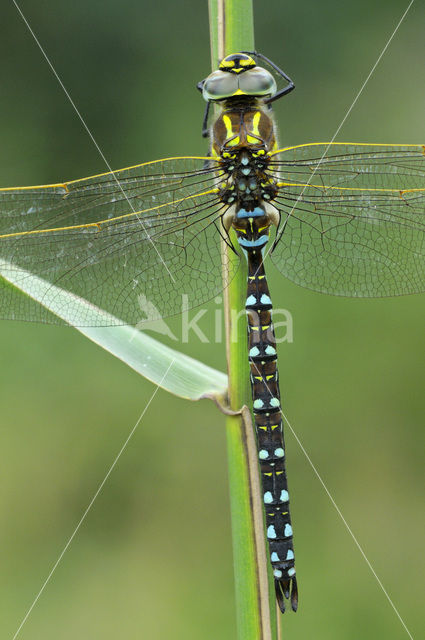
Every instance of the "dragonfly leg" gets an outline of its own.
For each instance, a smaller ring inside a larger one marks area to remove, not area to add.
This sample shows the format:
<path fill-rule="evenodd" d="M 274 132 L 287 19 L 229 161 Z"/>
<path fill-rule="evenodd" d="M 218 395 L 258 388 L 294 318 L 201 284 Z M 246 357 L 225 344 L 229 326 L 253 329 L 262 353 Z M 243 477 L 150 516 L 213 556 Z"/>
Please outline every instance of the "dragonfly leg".
<path fill-rule="evenodd" d="M 210 101 L 208 101 L 205 108 L 202 126 L 202 137 L 206 139 L 209 135 L 208 121 L 210 106 Z"/>
<path fill-rule="evenodd" d="M 209 136 L 208 121 L 210 106 L 210 101 L 207 101 L 206 107 L 204 113 L 202 127 L 202 137 L 206 138 Z M 197 84 L 197 89 L 202 93 L 205 80 L 203 80 L 199 82 Z"/>

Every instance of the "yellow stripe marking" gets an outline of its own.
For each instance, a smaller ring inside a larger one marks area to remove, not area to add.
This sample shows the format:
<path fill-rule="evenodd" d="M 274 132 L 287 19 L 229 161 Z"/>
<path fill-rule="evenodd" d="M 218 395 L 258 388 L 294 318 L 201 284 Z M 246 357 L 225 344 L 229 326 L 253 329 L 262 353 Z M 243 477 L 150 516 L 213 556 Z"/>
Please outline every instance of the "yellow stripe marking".
<path fill-rule="evenodd" d="M 252 133 L 257 136 L 260 136 L 259 129 L 259 124 L 261 117 L 261 112 L 257 111 L 254 116 L 252 122 Z"/>
<path fill-rule="evenodd" d="M 280 475 L 284 473 L 283 471 L 276 471 L 276 475 Z"/>
<path fill-rule="evenodd" d="M 273 156 L 287 151 L 305 147 L 322 146 L 329 146 L 329 148 L 336 146 L 347 146 L 382 147 L 393 147 L 398 148 L 405 147 L 420 148 L 424 149 L 425 145 L 413 144 L 399 144 L 387 143 L 389 144 L 381 143 L 370 143 L 348 142 L 319 142 L 315 143 L 305 143 L 300 145 L 296 145 L 291 147 L 283 148 L 268 154 L 269 156 Z"/>
<path fill-rule="evenodd" d="M 240 143 L 240 137 L 235 135 L 233 129 L 231 118 L 227 115 L 223 113 L 222 118 L 223 122 L 226 128 L 226 132 L 227 136 L 226 145 L 231 147 L 236 146 Z"/>
<path fill-rule="evenodd" d="M 272 475 L 272 472 L 266 472 L 268 473 L 264 473 L 263 475 L 269 477 L 273 476 Z"/>
<path fill-rule="evenodd" d="M 233 130 L 232 125 L 231 118 L 225 114 L 223 114 L 222 119 L 225 125 L 228 137 L 231 137 L 233 134 Z"/>
<path fill-rule="evenodd" d="M 258 428 L 263 430 L 267 430 L 267 427 L 265 426 L 258 426 Z"/>
<path fill-rule="evenodd" d="M 266 376 L 266 380 L 270 380 L 273 379 L 275 374 L 270 375 Z"/>
<path fill-rule="evenodd" d="M 47 233 L 62 231 L 68 231 L 80 229 L 87 229 L 96 227 L 99 231 L 102 224 L 109 224 L 121 220 L 139 216 L 150 211 L 156 211 L 161 208 L 167 206 L 172 205 L 198 197 L 211 194 L 215 194 L 219 192 L 219 189 L 213 189 L 208 191 L 202 192 L 189 197 L 182 198 L 154 207 L 139 211 L 121 215 L 114 218 L 106 219 L 96 222 L 72 226 L 47 229 L 33 230 L 0 235 L 0 239 L 12 237 L 24 236 Z"/>
<path fill-rule="evenodd" d="M 275 430 L 275 429 L 279 428 L 280 425 L 278 423 L 277 425 L 273 425 L 271 426 L 271 430 Z"/>
<path fill-rule="evenodd" d="M 234 138 L 229 141 L 226 141 L 226 146 L 230 147 L 239 145 L 240 143 L 240 138 L 239 136 L 235 136 Z"/>
<path fill-rule="evenodd" d="M 211 157 L 189 156 L 184 157 L 173 157 L 161 159 L 140 164 L 127 167 L 113 171 L 103 173 L 62 183 L 32 186 L 16 187 L 0 188 L 0 192 L 16 190 L 47 189 L 51 188 L 52 189 L 61 187 L 68 191 L 67 185 L 69 185 L 102 177 L 109 176 L 113 178 L 122 172 L 152 165 L 162 162 L 180 160 L 202 160 L 206 161 L 211 160 Z"/>
<path fill-rule="evenodd" d="M 407 193 L 416 192 L 420 192 L 425 191 L 425 188 L 405 189 L 391 189 L 381 188 L 375 189 L 371 188 L 339 187 L 328 186 L 299 183 L 293 183 L 280 182 L 276 183 L 276 187 L 311 187 L 323 191 L 329 190 L 344 191 L 369 192 L 384 192 L 397 193 L 401 195 Z"/>

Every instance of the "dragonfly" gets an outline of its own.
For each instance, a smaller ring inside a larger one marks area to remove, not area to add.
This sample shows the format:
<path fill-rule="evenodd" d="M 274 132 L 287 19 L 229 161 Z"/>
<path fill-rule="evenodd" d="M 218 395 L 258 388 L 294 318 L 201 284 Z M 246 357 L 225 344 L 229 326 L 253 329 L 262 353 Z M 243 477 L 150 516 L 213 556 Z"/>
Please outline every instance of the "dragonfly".
<path fill-rule="evenodd" d="M 0 318 L 60 323 L 48 306 L 63 289 L 107 312 L 98 323 L 141 325 L 140 296 L 150 301 L 161 319 L 181 312 L 181 295 L 185 294 L 189 309 L 215 298 L 232 279 L 244 259 L 247 263 L 246 309 L 250 381 L 268 545 L 277 601 L 283 613 L 288 600 L 293 611 L 298 609 L 298 594 L 276 350 L 271 297 L 264 264 L 268 258 L 283 275 L 299 285 L 328 294 L 357 297 L 392 296 L 422 292 L 425 287 L 425 145 L 418 144 L 310 143 L 279 149 L 271 104 L 294 90 L 294 83 L 282 69 L 259 52 L 238 52 L 221 59 L 216 70 L 196 85 L 206 102 L 202 134 L 210 139 L 207 155 L 168 158 L 58 184 L 0 189 Z M 41 303 L 20 291 L 33 275 L 47 283 Z M 80 312 L 72 325 L 91 326 L 94 316 Z M 222 280 L 223 246 L 228 248 L 228 265 Z M 215 105 L 215 115 L 210 119 L 210 105 Z"/>

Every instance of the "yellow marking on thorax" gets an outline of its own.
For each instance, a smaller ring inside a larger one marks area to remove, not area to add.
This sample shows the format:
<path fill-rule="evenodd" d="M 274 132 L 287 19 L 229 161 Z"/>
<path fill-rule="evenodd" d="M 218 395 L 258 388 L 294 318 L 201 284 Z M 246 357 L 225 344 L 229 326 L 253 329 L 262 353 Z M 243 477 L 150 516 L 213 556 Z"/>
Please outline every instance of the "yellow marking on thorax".
<path fill-rule="evenodd" d="M 259 125 L 261 117 L 261 111 L 257 111 L 254 115 L 252 121 L 251 129 L 246 139 L 249 144 L 258 144 L 258 142 L 262 140 L 259 130 Z"/>
<path fill-rule="evenodd" d="M 259 129 L 259 124 L 261 117 L 261 112 L 257 111 L 254 116 L 253 118 L 252 125 L 252 133 L 257 136 L 260 136 Z"/>
<path fill-rule="evenodd" d="M 223 122 L 226 128 L 227 137 L 229 138 L 233 136 L 233 130 L 231 118 L 225 114 L 222 115 Z"/>
<path fill-rule="evenodd" d="M 222 117 L 223 122 L 226 128 L 226 132 L 227 138 L 226 145 L 231 147 L 232 146 L 236 146 L 240 144 L 240 137 L 234 134 L 231 118 L 225 114 L 223 114 Z"/>

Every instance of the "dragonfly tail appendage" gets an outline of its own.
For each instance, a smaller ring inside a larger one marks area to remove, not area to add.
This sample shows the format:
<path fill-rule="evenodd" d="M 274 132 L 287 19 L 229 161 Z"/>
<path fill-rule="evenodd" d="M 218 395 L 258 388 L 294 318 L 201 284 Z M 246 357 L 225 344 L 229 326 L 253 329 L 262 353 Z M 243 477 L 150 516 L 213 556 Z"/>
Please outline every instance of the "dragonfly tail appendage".
<path fill-rule="evenodd" d="M 298 608 L 298 590 L 296 577 L 294 577 L 289 580 L 285 581 L 275 579 L 275 589 L 276 597 L 279 608 L 282 613 L 284 613 L 286 609 L 285 606 L 285 598 L 290 601 L 291 605 L 291 609 L 296 612 Z"/>

